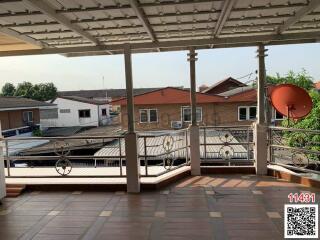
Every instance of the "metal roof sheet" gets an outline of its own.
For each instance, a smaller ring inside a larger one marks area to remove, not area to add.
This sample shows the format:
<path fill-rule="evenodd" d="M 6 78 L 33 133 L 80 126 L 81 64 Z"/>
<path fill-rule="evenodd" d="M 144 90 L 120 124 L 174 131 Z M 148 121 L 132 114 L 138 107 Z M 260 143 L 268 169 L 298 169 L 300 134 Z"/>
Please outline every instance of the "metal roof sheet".
<path fill-rule="evenodd" d="M 314 0 L 209 0 L 112 0 L 75 0 L 71 1 L 63 0 L 5 0 L 0 2 L 0 32 L 28 43 L 43 48 L 39 50 L 28 50 L 20 51 L 8 48 L 9 44 L 0 44 L 0 56 L 36 54 L 69 53 L 71 57 L 77 54 L 115 54 L 123 52 L 123 44 L 131 44 L 133 52 L 169 51 L 186 49 L 191 46 L 199 49 L 240 46 L 253 46 L 260 43 L 269 44 L 282 44 L 312 42 L 320 41 L 320 0 Z"/>

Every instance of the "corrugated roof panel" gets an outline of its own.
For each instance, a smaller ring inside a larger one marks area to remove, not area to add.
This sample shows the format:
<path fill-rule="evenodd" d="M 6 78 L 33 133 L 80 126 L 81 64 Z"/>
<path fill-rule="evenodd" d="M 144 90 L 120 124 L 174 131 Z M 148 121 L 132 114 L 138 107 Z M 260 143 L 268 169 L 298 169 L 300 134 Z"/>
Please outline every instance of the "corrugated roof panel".
<path fill-rule="evenodd" d="M 53 39 L 42 41 L 53 46 L 58 43 L 58 46 L 73 47 L 78 46 L 80 41 L 84 44 L 96 43 L 95 38 L 103 41 L 103 44 L 132 42 L 136 41 L 147 42 L 152 41 L 150 35 L 154 34 L 158 37 L 160 42 L 188 39 L 192 40 L 212 38 L 216 26 L 222 19 L 226 20 L 219 29 L 220 34 L 216 38 L 232 38 L 240 36 L 256 36 L 262 34 L 275 35 L 277 29 L 285 22 L 294 17 L 296 13 L 310 4 L 315 4 L 317 1 L 295 0 L 245 0 L 237 1 L 228 14 L 223 19 L 226 0 L 214 0 L 210 1 L 202 0 L 195 1 L 183 0 L 138 0 L 139 8 L 145 16 L 139 16 L 135 9 L 130 7 L 131 2 L 127 0 L 116 0 L 112 1 L 106 0 L 44 0 L 43 2 L 56 13 L 51 15 L 45 14 L 43 10 L 31 4 L 26 4 L 27 0 L 19 2 L 0 2 L 0 26 L 19 32 L 13 35 L 19 36 L 21 32 L 21 39 L 28 41 L 28 37 L 39 39 Z M 320 5 L 302 17 L 281 32 L 286 33 L 302 33 L 301 40 L 306 41 L 315 41 L 320 21 Z M 306 38 L 304 33 L 314 33 L 315 37 Z M 63 17 L 71 21 L 71 25 L 58 18 Z M 142 25 L 148 25 L 148 30 Z M 173 46 L 178 49 L 178 46 Z"/>

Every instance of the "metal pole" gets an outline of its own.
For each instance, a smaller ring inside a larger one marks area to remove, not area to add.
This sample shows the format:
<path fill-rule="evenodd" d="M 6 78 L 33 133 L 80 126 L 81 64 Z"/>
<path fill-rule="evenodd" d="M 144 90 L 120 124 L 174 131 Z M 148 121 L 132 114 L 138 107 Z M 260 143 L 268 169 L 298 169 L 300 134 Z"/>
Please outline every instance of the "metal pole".
<path fill-rule="evenodd" d="M 204 158 L 207 159 L 207 149 L 206 134 L 206 128 L 204 128 Z"/>
<path fill-rule="evenodd" d="M 188 163 L 189 153 L 188 154 L 189 149 L 188 142 L 188 130 L 186 130 L 185 133 L 185 139 L 186 153 L 186 163 Z"/>
<path fill-rule="evenodd" d="M 10 164 L 9 153 L 8 140 L 4 139 L 5 144 L 6 156 L 7 170 L 8 176 L 12 175 L 10 173 Z"/>
<path fill-rule="evenodd" d="M 250 140 L 250 130 L 249 132 L 250 128 L 249 126 L 247 129 L 247 159 L 249 162 L 250 158 L 250 142 L 249 144 Z"/>
<path fill-rule="evenodd" d="M 145 168 L 145 173 L 147 177 L 148 175 L 148 168 L 147 153 L 147 142 L 146 138 L 148 137 L 144 136 L 143 139 L 144 137 L 144 154 Z"/>
<path fill-rule="evenodd" d="M 118 139 L 119 143 L 119 155 L 120 165 L 119 163 L 120 167 L 120 176 L 123 176 L 123 171 L 122 166 L 123 168 L 122 163 L 122 151 L 121 142 L 121 138 Z"/>
<path fill-rule="evenodd" d="M 126 85 L 127 105 L 128 125 L 128 133 L 133 133 L 134 131 L 134 111 L 133 92 L 132 73 L 132 68 L 131 53 L 131 49 L 129 44 L 125 44 L 124 47 L 125 68 Z"/>
<path fill-rule="evenodd" d="M 258 111 L 257 122 L 259 124 L 264 124 L 266 120 L 265 117 L 265 88 L 266 76 L 265 61 L 265 57 L 268 56 L 264 53 L 268 50 L 266 50 L 263 44 L 259 44 L 258 48 L 259 68 L 259 74 L 257 90 Z"/>
<path fill-rule="evenodd" d="M 188 60 L 190 63 L 190 91 L 191 109 L 191 122 L 192 126 L 196 126 L 197 125 L 196 112 L 196 80 L 195 63 L 197 59 L 197 57 L 196 59 L 197 53 L 195 53 L 195 49 L 194 48 L 190 48 L 188 56 L 189 56 Z"/>

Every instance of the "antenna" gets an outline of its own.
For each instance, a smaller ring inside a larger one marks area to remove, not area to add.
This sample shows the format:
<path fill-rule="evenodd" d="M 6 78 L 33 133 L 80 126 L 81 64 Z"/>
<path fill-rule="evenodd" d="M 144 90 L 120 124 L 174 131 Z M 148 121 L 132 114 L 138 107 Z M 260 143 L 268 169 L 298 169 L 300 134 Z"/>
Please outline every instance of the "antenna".
<path fill-rule="evenodd" d="M 288 118 L 288 125 L 289 123 L 289 119 L 291 118 L 295 120 L 302 118 L 308 115 L 312 109 L 312 100 L 309 95 L 304 89 L 292 84 L 280 84 L 273 89 L 271 93 L 271 102 L 274 108 L 280 113 Z"/>

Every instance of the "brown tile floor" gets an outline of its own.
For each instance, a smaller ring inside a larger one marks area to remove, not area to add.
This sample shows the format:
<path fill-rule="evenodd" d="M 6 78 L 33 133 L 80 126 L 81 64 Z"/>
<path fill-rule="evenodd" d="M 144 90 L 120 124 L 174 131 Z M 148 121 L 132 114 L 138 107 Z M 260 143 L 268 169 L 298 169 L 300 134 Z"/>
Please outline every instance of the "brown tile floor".
<path fill-rule="evenodd" d="M 85 192 L 36 192 L 26 193 L 15 199 L 5 199 L 0 209 L 0 239 L 6 240 L 15 239 L 120 239 L 161 239 L 165 240 L 202 239 L 283 239 L 283 212 L 284 204 L 288 202 L 287 194 L 308 190 L 316 193 L 318 202 L 320 191 L 268 177 L 232 175 L 224 176 L 211 176 L 189 177 L 161 191 L 149 192 L 133 195 L 120 192 L 113 193 Z"/>

